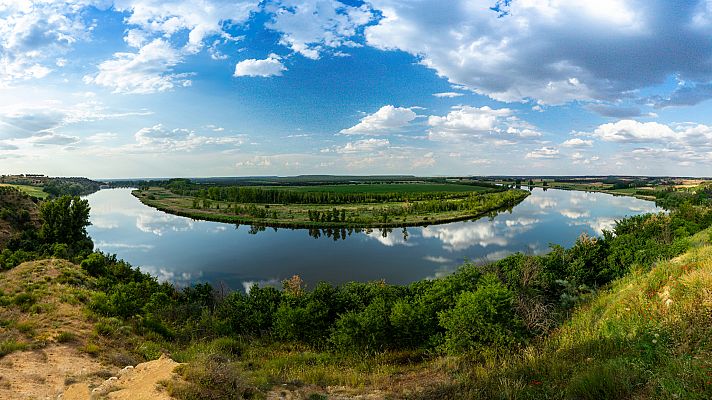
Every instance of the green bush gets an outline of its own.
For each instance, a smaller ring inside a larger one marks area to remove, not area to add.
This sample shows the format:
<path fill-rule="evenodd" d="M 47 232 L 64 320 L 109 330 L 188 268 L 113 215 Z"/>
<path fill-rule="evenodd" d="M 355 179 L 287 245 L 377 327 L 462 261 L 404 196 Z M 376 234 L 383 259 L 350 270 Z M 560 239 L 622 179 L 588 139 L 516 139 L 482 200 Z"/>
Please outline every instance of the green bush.
<path fill-rule="evenodd" d="M 514 299 L 513 293 L 493 276 L 488 274 L 475 292 L 465 292 L 460 295 L 454 309 L 440 313 L 440 323 L 445 330 L 445 340 L 444 349 L 448 352 L 454 354 L 478 349 L 487 346 L 496 348 L 509 346 L 517 342 L 521 336 L 521 328 L 520 323 L 513 309 Z"/>
<path fill-rule="evenodd" d="M 358 312 L 350 311 L 344 314 L 337 320 L 331 337 L 331 341 L 337 350 L 344 351 L 377 352 L 389 347 L 392 343 L 392 329 L 389 322 L 390 306 L 384 298 L 377 298 L 362 311 Z"/>

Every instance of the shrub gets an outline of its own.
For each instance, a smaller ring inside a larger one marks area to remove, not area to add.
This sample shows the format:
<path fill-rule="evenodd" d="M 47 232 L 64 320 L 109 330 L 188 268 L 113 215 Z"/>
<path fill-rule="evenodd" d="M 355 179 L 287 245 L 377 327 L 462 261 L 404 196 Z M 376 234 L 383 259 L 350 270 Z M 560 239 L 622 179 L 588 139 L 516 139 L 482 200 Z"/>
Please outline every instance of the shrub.
<path fill-rule="evenodd" d="M 331 336 L 331 341 L 338 350 L 345 351 L 376 352 L 380 351 L 388 347 L 391 343 L 392 329 L 389 322 L 390 308 L 385 299 L 381 298 L 377 298 L 362 311 L 358 312 L 352 311 L 343 314 L 336 322 L 334 330 Z"/>
<path fill-rule="evenodd" d="M 174 397 L 184 400 L 223 399 L 245 399 L 254 398 L 257 393 L 257 389 L 244 382 L 240 371 L 234 365 L 223 358 L 211 355 L 207 355 L 188 364 L 183 365 L 177 370 L 184 378 L 186 382 L 172 382 L 169 386 L 169 393 Z"/>
<path fill-rule="evenodd" d="M 515 343 L 520 336 L 521 327 L 513 307 L 514 303 L 513 293 L 502 284 L 493 275 L 487 275 L 476 291 L 462 293 L 459 297 L 455 307 L 451 310 L 440 313 L 440 324 L 445 330 L 445 350 L 450 353 L 456 353 L 474 350 L 485 346 L 504 347 Z"/>
<path fill-rule="evenodd" d="M 58 343 L 66 343 L 74 341 L 76 337 L 73 333 L 69 332 L 60 332 L 55 339 Z"/>
<path fill-rule="evenodd" d="M 0 342 L 0 358 L 15 351 L 20 351 L 26 349 L 28 345 L 16 341 L 11 339 Z"/>
<path fill-rule="evenodd" d="M 159 358 L 164 352 L 163 347 L 159 344 L 152 341 L 144 341 L 136 350 L 137 353 L 147 360 L 154 360 Z"/>

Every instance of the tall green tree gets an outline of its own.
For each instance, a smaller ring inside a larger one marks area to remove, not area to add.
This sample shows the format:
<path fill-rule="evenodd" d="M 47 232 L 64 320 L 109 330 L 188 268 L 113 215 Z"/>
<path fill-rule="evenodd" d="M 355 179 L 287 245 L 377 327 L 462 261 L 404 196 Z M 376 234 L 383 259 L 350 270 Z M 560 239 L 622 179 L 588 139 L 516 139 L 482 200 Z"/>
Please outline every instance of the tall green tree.
<path fill-rule="evenodd" d="M 89 222 L 90 208 L 88 201 L 75 196 L 62 196 L 52 201 L 48 201 L 43 203 L 40 208 L 40 216 L 42 220 L 42 225 L 40 231 L 40 238 L 46 243 L 57 243 L 66 244 L 72 247 L 81 242 L 89 238 L 86 229 L 91 223 Z"/>

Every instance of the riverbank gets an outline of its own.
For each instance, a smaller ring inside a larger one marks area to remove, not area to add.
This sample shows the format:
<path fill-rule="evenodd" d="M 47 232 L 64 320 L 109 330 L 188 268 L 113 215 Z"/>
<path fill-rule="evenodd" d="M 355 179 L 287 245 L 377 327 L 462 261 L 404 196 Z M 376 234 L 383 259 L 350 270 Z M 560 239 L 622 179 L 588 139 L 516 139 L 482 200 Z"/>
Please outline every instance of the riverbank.
<path fill-rule="evenodd" d="M 655 201 L 656 197 L 654 192 L 657 188 L 653 187 L 628 188 L 618 189 L 613 189 L 613 185 L 607 185 L 599 183 L 575 183 L 537 180 L 530 183 L 522 183 L 521 187 L 532 188 L 552 189 L 602 193 L 617 196 L 626 196 L 648 201 Z M 513 182 L 503 181 L 498 181 L 495 183 L 503 185 L 511 185 Z M 651 194 L 640 194 L 648 190 Z"/>
<path fill-rule="evenodd" d="M 143 190 L 135 190 L 131 193 L 144 204 L 170 214 L 208 221 L 282 228 L 388 228 L 422 226 L 476 219 L 489 214 L 511 209 L 525 199 L 531 193 L 527 191 L 514 189 L 502 192 L 486 193 L 474 193 L 466 199 L 441 200 L 445 204 L 454 204 L 458 202 L 468 202 L 468 208 L 449 211 L 429 212 L 416 212 L 421 202 L 401 202 L 350 204 L 235 204 L 229 202 L 211 201 L 208 207 L 203 203 L 196 207 L 196 198 L 175 194 L 164 188 L 153 187 Z"/>

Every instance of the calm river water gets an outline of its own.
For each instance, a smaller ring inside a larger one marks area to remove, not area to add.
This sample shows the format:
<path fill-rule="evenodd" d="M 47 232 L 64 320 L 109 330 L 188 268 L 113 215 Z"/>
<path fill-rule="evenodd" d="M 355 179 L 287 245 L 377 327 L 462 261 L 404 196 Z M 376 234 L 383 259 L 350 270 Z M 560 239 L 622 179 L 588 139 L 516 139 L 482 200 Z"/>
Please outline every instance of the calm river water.
<path fill-rule="evenodd" d="M 629 197 L 618 197 L 597 193 L 535 189 L 530 196 L 510 212 L 504 212 L 492 218 L 407 229 L 407 238 L 402 229 L 383 232 L 377 229 L 370 232 L 325 232 L 317 238 L 307 230 L 271 229 L 255 232 L 248 226 L 199 221 L 167 214 L 144 205 L 131 195 L 131 189 L 102 190 L 87 197 L 91 206 L 91 225 L 88 230 L 96 245 L 102 251 L 112 253 L 147 272 L 181 285 L 205 281 L 241 290 L 255 282 L 262 284 L 276 284 L 296 273 L 312 288 L 317 281 L 336 283 L 385 279 L 389 283 L 404 284 L 424 278 L 440 276 L 451 272 L 466 260 L 480 262 L 496 260 L 515 252 L 538 254 L 547 252 L 550 243 L 570 246 L 581 233 L 600 235 L 601 229 L 610 228 L 616 219 L 637 214 L 660 211 L 653 203 Z"/>

